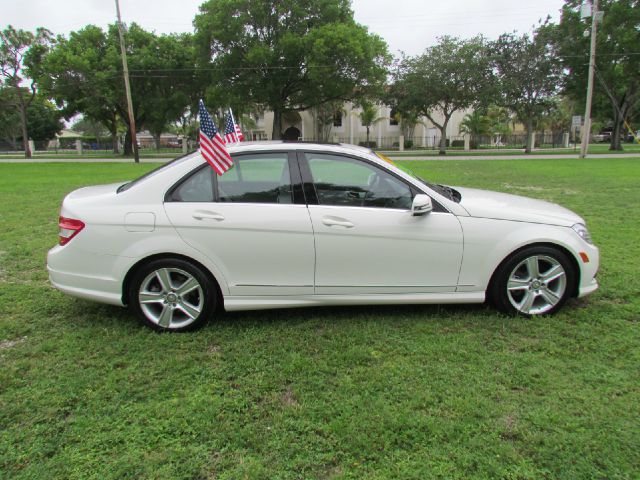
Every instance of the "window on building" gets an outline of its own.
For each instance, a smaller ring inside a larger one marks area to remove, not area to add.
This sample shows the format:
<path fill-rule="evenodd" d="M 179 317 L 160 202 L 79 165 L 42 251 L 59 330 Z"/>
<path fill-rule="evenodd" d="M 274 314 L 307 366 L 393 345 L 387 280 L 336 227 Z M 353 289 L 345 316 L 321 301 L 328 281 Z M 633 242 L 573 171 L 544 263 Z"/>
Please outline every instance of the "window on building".
<path fill-rule="evenodd" d="M 336 127 L 342 127 L 343 123 L 343 113 L 341 110 L 337 110 L 334 114 L 333 119 L 333 126 Z"/>
<path fill-rule="evenodd" d="M 400 125 L 399 124 L 398 117 L 399 119 L 398 111 L 395 109 L 391 109 L 389 117 L 390 118 L 389 123 L 389 125 L 394 126 Z"/>

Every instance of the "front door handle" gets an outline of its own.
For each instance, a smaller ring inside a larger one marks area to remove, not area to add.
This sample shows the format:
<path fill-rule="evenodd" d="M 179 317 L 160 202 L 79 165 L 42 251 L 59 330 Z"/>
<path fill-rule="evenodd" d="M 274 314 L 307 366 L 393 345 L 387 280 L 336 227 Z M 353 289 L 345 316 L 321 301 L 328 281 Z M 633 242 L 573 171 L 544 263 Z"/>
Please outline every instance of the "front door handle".
<path fill-rule="evenodd" d="M 226 218 L 224 216 L 220 214 L 215 212 L 205 211 L 195 211 L 192 216 L 194 219 L 199 220 L 209 220 L 222 221 Z"/>
<path fill-rule="evenodd" d="M 322 223 L 327 226 L 331 227 L 332 226 L 338 226 L 348 228 L 354 227 L 353 223 L 341 217 L 326 216 L 322 218 Z"/>

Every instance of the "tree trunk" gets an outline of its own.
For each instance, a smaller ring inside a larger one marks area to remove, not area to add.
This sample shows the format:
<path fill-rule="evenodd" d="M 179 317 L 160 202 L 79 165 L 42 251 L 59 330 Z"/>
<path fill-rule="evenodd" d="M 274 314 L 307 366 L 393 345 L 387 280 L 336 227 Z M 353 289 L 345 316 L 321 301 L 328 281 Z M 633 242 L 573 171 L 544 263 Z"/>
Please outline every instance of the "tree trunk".
<path fill-rule="evenodd" d="M 131 130 L 128 127 L 125 134 L 125 137 L 123 149 L 123 155 L 126 156 L 131 156 L 133 155 Z"/>
<path fill-rule="evenodd" d="M 27 108 L 24 100 L 20 100 L 20 113 L 21 123 L 23 142 L 24 152 L 25 158 L 32 158 L 32 153 L 29 147 L 29 139 L 27 125 Z"/>
<path fill-rule="evenodd" d="M 526 123 L 526 137 L 525 152 L 526 154 L 531 153 L 531 142 L 533 131 L 533 121 L 530 117 Z"/>
<path fill-rule="evenodd" d="M 446 146 L 447 148 L 446 139 L 446 131 L 448 123 L 448 119 L 446 119 L 440 128 L 441 139 L 440 137 L 439 154 L 442 155 L 446 155 Z"/>
<path fill-rule="evenodd" d="M 154 138 L 156 149 L 159 153 L 160 149 L 160 146 L 161 134 L 159 133 L 155 135 L 154 134 Z"/>
<path fill-rule="evenodd" d="M 282 137 L 282 111 L 278 109 L 274 109 L 273 113 L 274 115 L 273 119 L 272 136 L 272 140 L 280 140 Z"/>
<path fill-rule="evenodd" d="M 366 147 L 369 148 L 370 144 L 370 126 L 367 126 L 366 129 Z"/>
<path fill-rule="evenodd" d="M 624 103 L 620 109 L 614 107 L 614 122 L 613 129 L 611 135 L 609 151 L 622 151 L 621 140 L 621 134 L 623 130 L 624 115 L 627 109 Z"/>
<path fill-rule="evenodd" d="M 111 136 L 113 152 L 116 155 L 120 153 L 119 150 L 118 139 L 117 132 L 111 132 Z"/>

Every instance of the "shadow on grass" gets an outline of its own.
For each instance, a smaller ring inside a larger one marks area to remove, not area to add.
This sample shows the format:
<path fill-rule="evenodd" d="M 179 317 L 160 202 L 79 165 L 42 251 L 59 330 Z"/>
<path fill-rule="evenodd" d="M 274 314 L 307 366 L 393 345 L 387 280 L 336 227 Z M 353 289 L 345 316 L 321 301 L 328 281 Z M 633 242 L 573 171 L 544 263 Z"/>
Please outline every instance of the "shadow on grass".
<path fill-rule="evenodd" d="M 262 328 L 266 330 L 275 327 L 280 328 L 299 327 L 307 323 L 315 325 L 324 324 L 373 324 L 377 323 L 383 325 L 428 322 L 438 326 L 455 325 L 484 325 L 489 328 L 495 327 L 496 323 L 502 324 L 511 321 L 521 323 L 522 318 L 511 317 L 501 314 L 486 304 L 438 305 L 426 305 L 413 304 L 403 305 L 334 306 L 229 312 L 219 311 L 216 315 L 203 329 L 209 332 L 216 329 L 235 330 Z M 69 310 L 70 317 L 80 324 L 113 328 L 119 326 L 126 330 L 146 329 L 130 309 L 76 299 L 74 307 Z"/>

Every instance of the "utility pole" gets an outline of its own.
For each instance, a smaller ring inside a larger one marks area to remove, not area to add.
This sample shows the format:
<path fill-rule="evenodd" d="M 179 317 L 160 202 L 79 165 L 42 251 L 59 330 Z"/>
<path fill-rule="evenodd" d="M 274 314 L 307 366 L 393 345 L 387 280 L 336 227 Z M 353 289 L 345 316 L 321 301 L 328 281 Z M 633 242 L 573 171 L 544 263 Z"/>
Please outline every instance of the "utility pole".
<path fill-rule="evenodd" d="M 598 0 L 593 0 L 591 15 L 592 23 L 591 27 L 590 52 L 588 79 L 587 94 L 583 129 L 581 145 L 580 158 L 586 158 L 589 142 L 591 123 L 591 118 L 593 90 L 593 86 L 595 70 L 596 44 L 596 37 L 598 18 Z"/>
<path fill-rule="evenodd" d="M 137 143 L 137 138 L 135 120 L 133 109 L 130 85 L 129 80 L 129 75 L 124 38 L 123 29 L 119 4 L 119 0 L 115 0 L 117 15 L 119 36 L 122 60 L 126 95 L 127 99 L 129 122 L 131 136 L 132 146 L 135 162 L 139 164 L 139 155 Z"/>

